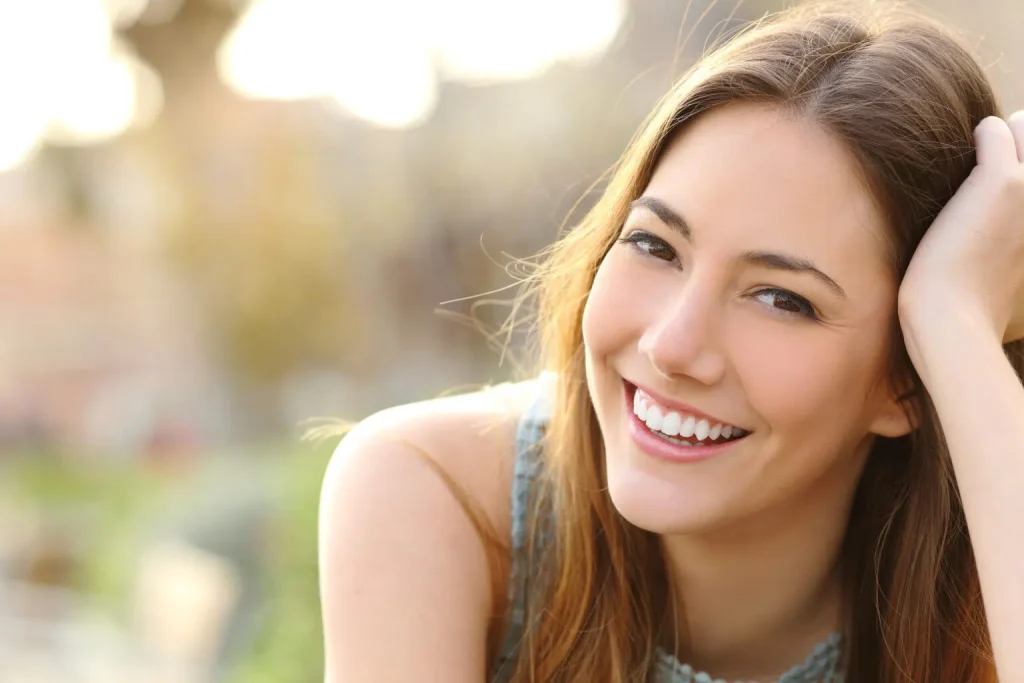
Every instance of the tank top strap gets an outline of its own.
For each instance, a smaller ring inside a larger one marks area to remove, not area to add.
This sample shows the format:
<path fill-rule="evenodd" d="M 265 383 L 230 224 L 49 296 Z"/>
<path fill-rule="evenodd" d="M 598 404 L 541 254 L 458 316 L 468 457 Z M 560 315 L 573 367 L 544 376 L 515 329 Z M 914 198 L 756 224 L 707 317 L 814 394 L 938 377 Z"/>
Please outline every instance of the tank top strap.
<path fill-rule="evenodd" d="M 508 615 L 506 632 L 493 669 L 492 683 L 503 683 L 508 680 L 514 670 L 520 644 L 526 632 L 528 586 L 533 572 L 529 565 L 528 538 L 531 497 L 541 466 L 540 448 L 545 429 L 550 418 L 551 392 L 551 377 L 542 375 L 538 382 L 538 393 L 520 418 L 517 428 L 515 442 L 515 455 L 511 496 L 511 541 L 508 592 Z"/>

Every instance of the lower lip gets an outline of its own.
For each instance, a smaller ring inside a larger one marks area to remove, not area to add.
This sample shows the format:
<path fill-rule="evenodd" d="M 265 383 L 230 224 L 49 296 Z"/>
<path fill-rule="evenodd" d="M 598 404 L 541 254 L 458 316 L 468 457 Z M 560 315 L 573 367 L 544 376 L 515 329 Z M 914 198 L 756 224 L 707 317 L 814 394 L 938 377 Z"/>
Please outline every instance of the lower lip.
<path fill-rule="evenodd" d="M 631 437 L 641 450 L 655 458 L 676 462 L 695 462 L 705 460 L 725 452 L 745 439 L 749 434 L 734 440 L 712 445 L 679 446 L 659 437 L 652 433 L 633 411 L 633 404 L 636 387 L 625 382 L 626 411 L 628 418 L 629 432 Z"/>

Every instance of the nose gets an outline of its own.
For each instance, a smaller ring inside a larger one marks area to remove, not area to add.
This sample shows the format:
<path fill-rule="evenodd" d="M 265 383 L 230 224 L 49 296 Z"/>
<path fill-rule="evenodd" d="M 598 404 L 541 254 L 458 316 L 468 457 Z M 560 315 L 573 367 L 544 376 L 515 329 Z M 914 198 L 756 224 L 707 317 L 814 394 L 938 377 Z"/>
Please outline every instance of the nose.
<path fill-rule="evenodd" d="M 646 356 L 653 367 L 666 379 L 676 381 L 688 378 L 709 386 L 720 382 L 726 370 L 726 360 L 719 339 L 719 333 L 722 312 L 720 303 L 707 286 L 692 276 L 681 290 L 663 300 L 658 312 L 641 335 L 638 345 L 639 351 Z"/>

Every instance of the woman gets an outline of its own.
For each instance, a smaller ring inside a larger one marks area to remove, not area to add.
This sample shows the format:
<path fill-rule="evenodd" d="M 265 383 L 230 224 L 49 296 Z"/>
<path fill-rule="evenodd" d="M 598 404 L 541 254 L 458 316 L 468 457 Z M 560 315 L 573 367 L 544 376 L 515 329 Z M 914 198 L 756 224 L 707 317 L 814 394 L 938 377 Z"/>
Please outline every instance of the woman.
<path fill-rule="evenodd" d="M 544 373 L 540 379 L 383 411 L 358 426 L 340 445 L 325 481 L 321 511 L 322 591 L 329 681 L 704 681 L 719 680 L 872 683 L 1024 681 L 1024 566 L 1024 387 L 1024 212 L 1024 112 L 1001 120 L 990 85 L 975 60 L 944 30 L 921 18 L 893 13 L 871 17 L 814 9 L 788 13 L 748 30 L 705 58 L 669 93 L 627 150 L 595 208 L 551 249 L 536 276 Z"/>

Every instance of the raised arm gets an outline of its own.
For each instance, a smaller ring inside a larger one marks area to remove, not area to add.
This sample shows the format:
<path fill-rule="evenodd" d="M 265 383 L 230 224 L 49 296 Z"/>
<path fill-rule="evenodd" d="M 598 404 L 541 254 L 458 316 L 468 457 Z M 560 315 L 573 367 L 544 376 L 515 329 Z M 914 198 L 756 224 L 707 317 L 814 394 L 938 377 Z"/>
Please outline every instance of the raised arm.
<path fill-rule="evenodd" d="M 976 559 L 997 670 L 1001 681 L 1024 681 L 1024 531 L 1024 388 L 1001 344 L 1024 337 L 1024 112 L 1019 112 L 1006 121 L 989 117 L 976 130 L 978 165 L 934 223 L 915 254 L 900 291 L 900 316 L 911 358 L 935 404 L 952 459 Z"/>
<path fill-rule="evenodd" d="M 996 337 L 964 325 L 921 346 L 923 365 L 929 368 L 923 379 L 935 404 L 951 455 L 976 559 L 990 633 L 1000 681 L 1024 680 L 1024 540 L 1024 390 Z"/>

